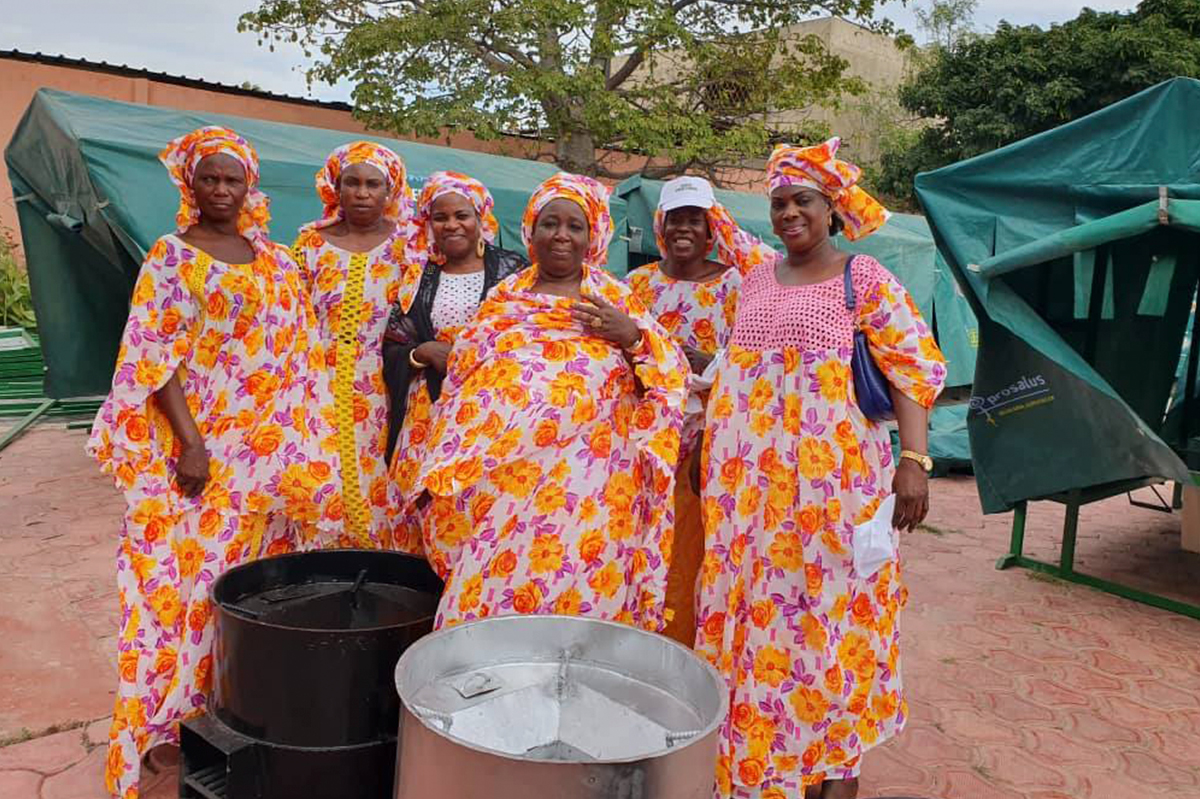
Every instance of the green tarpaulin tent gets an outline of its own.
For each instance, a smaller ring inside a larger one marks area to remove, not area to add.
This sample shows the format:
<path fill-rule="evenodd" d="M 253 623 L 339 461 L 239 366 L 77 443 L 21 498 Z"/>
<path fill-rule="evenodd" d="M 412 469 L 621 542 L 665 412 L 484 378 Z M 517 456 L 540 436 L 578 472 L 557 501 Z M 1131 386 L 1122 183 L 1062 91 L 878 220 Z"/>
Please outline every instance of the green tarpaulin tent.
<path fill-rule="evenodd" d="M 926 318 L 933 320 L 939 342 L 948 359 L 948 385 L 965 387 L 971 383 L 975 368 L 976 323 L 970 306 L 940 258 L 926 222 L 920 215 L 894 214 L 885 226 L 873 235 L 853 244 L 840 237 L 836 245 L 844 250 L 872 255 L 893 272 L 911 294 Z M 615 192 L 627 202 L 630 261 L 632 265 L 657 259 L 659 255 L 653 232 L 653 216 L 663 183 L 634 176 L 620 184 Z M 716 196 L 743 228 L 779 249 L 783 246 L 772 231 L 766 195 L 717 190 Z"/>
<path fill-rule="evenodd" d="M 156 155 L 169 140 L 203 125 L 222 124 L 233 128 L 253 142 L 261 159 L 262 187 L 272 199 L 272 237 L 289 245 L 299 225 L 320 215 L 321 207 L 314 190 L 313 177 L 332 149 L 360 137 L 350 133 L 213 114 L 177 111 L 45 89 L 36 94 L 5 153 L 19 215 L 39 331 L 47 366 L 46 395 L 55 398 L 106 393 L 133 285 L 142 256 L 157 237 L 172 229 L 178 197 Z M 464 172 L 484 182 L 495 196 L 502 245 L 522 250 L 519 233 L 520 218 L 533 187 L 557 170 L 549 164 L 374 137 L 403 156 L 416 191 L 430 172 L 447 169 Z M 609 253 L 616 272 L 625 271 L 624 204 L 615 197 L 612 210 L 618 234 Z"/>
<path fill-rule="evenodd" d="M 916 189 L 940 249 L 959 281 L 966 287 L 980 323 L 979 354 L 967 422 L 976 477 L 984 512 L 1015 510 L 1010 551 L 998 566 L 1023 565 L 1199 618 L 1200 609 L 1075 572 L 1073 562 L 1080 506 L 1163 480 L 1190 481 L 1185 458 L 1193 448 L 1195 404 L 1176 395 L 1195 383 L 1198 351 L 1188 348 L 1181 380 L 1180 355 L 1194 312 L 1200 264 L 1200 81 L 1180 78 L 1163 83 L 1079 120 L 971 160 L 916 177 Z M 1059 563 L 1053 566 L 1022 555 L 1027 501 L 1048 499 L 1067 505 Z M 1167 409 L 1173 401 L 1180 407 L 1168 426 Z"/>
<path fill-rule="evenodd" d="M 980 346 L 968 427 L 984 511 L 1001 512 L 1024 500 L 1144 478 L 1188 479 L 1184 464 L 1160 434 L 1196 289 L 1200 242 L 1200 81 L 1176 78 L 1080 120 L 982 156 L 916 178 L 916 189 L 944 257 L 971 297 L 980 325 Z"/>

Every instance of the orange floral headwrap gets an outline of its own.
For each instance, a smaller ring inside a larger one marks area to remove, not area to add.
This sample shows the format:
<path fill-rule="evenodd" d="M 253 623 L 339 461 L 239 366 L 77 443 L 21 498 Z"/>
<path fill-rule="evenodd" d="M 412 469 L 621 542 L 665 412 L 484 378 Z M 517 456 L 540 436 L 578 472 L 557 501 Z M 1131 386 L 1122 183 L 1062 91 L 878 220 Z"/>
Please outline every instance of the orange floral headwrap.
<path fill-rule="evenodd" d="M 340 199 L 339 180 L 345 169 L 354 164 L 366 164 L 377 169 L 388 180 L 388 197 L 383 214 L 384 218 L 401 225 L 412 220 L 414 213 L 414 204 L 412 192 L 407 181 L 407 173 L 403 160 L 393 151 L 381 145 L 367 141 L 356 141 L 337 148 L 329 156 L 325 164 L 316 174 L 316 191 L 324 206 L 324 212 L 321 219 L 304 227 L 318 229 L 330 226 L 344 217 Z"/>
<path fill-rule="evenodd" d="M 238 232 L 254 242 L 264 241 L 268 238 L 269 198 L 258 189 L 259 177 L 259 162 L 257 154 L 248 141 L 232 130 L 221 126 L 206 126 L 173 140 L 159 155 L 159 159 L 167 169 L 171 179 L 180 191 L 181 198 L 176 217 L 177 230 L 181 233 L 199 221 L 200 211 L 191 185 L 197 165 L 206 157 L 223 153 L 236 159 L 244 168 L 248 190 L 237 221 Z"/>
<path fill-rule="evenodd" d="M 890 213 L 869 194 L 856 185 L 863 174 L 858 167 L 835 157 L 841 141 L 835 137 L 818 146 L 802 147 L 781 144 L 776 147 L 767 165 L 768 193 L 782 186 L 801 186 L 819 191 L 831 200 L 835 211 L 844 223 L 844 234 L 848 240 L 855 241 L 873 233 L 885 224 Z"/>
<path fill-rule="evenodd" d="M 589 247 L 583 261 L 586 267 L 603 267 L 607 260 L 607 251 L 614 234 L 614 228 L 609 205 L 610 191 L 606 186 L 589 177 L 563 172 L 559 172 L 542 182 L 534 191 L 527 205 L 522 222 L 522 238 L 532 260 L 533 254 L 531 246 L 532 236 L 537 217 L 545 206 L 555 199 L 567 199 L 576 203 L 583 209 L 590 231 Z"/>
<path fill-rule="evenodd" d="M 462 173 L 451 171 L 439 171 L 430 174 L 417 200 L 415 218 L 418 231 L 418 247 L 427 252 L 430 259 L 436 263 L 443 263 L 446 257 L 437 250 L 432 230 L 432 208 L 435 201 L 444 195 L 454 193 L 461 195 L 471 202 L 480 221 L 482 238 L 489 244 L 494 243 L 500 225 L 493 212 L 494 200 L 487 188 L 481 182 Z"/>

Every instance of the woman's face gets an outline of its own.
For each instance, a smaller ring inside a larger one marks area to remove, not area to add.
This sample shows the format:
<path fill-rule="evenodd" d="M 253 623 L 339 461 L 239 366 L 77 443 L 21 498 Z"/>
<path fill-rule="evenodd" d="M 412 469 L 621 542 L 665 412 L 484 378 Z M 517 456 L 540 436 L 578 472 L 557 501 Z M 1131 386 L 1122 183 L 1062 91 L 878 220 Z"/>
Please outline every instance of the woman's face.
<path fill-rule="evenodd" d="M 346 220 L 355 227 L 364 228 L 374 226 L 382 216 L 387 204 L 388 188 L 388 178 L 376 167 L 363 163 L 356 163 L 348 166 L 341 174 L 339 181 L 340 203 Z"/>
<path fill-rule="evenodd" d="M 818 191 L 808 188 L 796 186 L 781 186 L 770 193 L 770 216 L 775 234 L 780 238 L 789 252 L 805 252 L 822 243 L 828 238 L 832 212 L 828 199 Z"/>
<path fill-rule="evenodd" d="M 542 275 L 560 279 L 570 277 L 579 273 L 590 241 L 590 232 L 584 210 L 574 201 L 560 198 L 550 201 L 540 212 L 535 222 L 531 243 L 534 258 Z"/>
<path fill-rule="evenodd" d="M 669 257 L 676 263 L 685 263 L 705 258 L 712 249 L 714 240 L 708 224 L 707 212 L 703 209 L 692 205 L 673 209 L 665 214 L 663 234 Z"/>
<path fill-rule="evenodd" d="M 202 218 L 211 222 L 221 223 L 236 221 L 240 212 L 249 189 L 244 168 L 238 160 L 225 153 L 216 153 L 202 159 L 197 165 L 193 175 L 191 187 Z"/>
<path fill-rule="evenodd" d="M 438 197 L 432 204 L 430 218 L 433 238 L 438 250 L 449 259 L 456 261 L 466 257 L 475 252 L 480 235 L 480 221 L 473 204 L 464 196 L 455 191 Z"/>

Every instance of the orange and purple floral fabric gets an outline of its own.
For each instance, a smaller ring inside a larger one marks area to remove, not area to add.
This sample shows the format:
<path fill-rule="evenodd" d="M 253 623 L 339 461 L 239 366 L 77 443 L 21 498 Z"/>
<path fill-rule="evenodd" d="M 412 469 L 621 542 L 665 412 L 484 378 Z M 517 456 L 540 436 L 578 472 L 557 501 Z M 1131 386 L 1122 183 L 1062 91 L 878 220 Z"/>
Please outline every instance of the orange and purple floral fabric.
<path fill-rule="evenodd" d="M 258 189 L 259 177 L 259 162 L 257 154 L 251 144 L 233 130 L 218 126 L 206 126 L 184 135 L 170 142 L 159 155 L 159 159 L 167 169 L 170 178 L 180 192 L 180 205 L 176 215 L 177 232 L 184 232 L 199 220 L 200 213 L 191 185 L 196 167 L 206 157 L 217 154 L 228 155 L 238 161 L 245 170 L 248 191 L 237 222 L 238 232 L 250 239 L 266 239 L 268 234 L 269 198 Z"/>
<path fill-rule="evenodd" d="M 888 429 L 865 418 L 856 405 L 850 363 L 855 329 L 866 332 L 873 356 L 891 383 L 925 407 L 931 406 L 945 380 L 944 361 L 924 320 L 900 283 L 875 260 L 858 255 L 851 266 L 858 310 L 845 309 L 842 277 L 812 285 L 779 285 L 774 260 L 763 260 L 744 271 L 733 336 L 710 395 L 702 454 L 702 489 L 707 548 L 700 575 L 696 649 L 722 672 L 731 690 L 731 713 L 722 729 L 716 795 L 722 799 L 790 799 L 823 777 L 838 779 L 856 775 L 861 754 L 901 730 L 908 715 L 900 673 L 899 611 L 907 600 L 897 557 L 872 574 L 856 573 L 852 550 L 854 527 L 870 519 L 890 492 L 894 466 Z"/>
<path fill-rule="evenodd" d="M 430 417 L 426 458 L 405 501 L 411 505 L 424 490 L 432 497 L 422 516 L 425 553 L 447 584 L 435 622 L 439 626 L 495 615 L 519 613 L 561 613 L 617 620 L 654 630 L 663 626 L 666 582 L 673 536 L 673 508 L 661 498 L 672 496 L 688 370 L 681 352 L 626 287 L 602 269 L 612 232 L 607 189 L 591 179 L 559 172 L 532 194 L 523 221 L 523 238 L 528 246 L 539 212 L 554 199 L 567 198 L 583 207 L 591 234 L 580 283 L 580 294 L 600 298 L 629 314 L 643 333 L 639 346 L 627 353 L 584 328 L 572 315 L 572 299 L 535 293 L 537 264 L 499 283 L 481 306 L 473 323 L 456 338 L 440 399 Z"/>
<path fill-rule="evenodd" d="M 489 244 L 494 243 L 499 230 L 499 224 L 494 214 L 494 199 L 484 184 L 465 174 L 452 171 L 440 171 L 429 174 L 416 203 L 416 220 L 418 231 L 418 246 L 434 263 L 443 263 L 446 257 L 438 251 L 432 229 L 432 214 L 434 201 L 448 194 L 460 194 L 472 204 L 480 221 L 480 236 Z"/>
<path fill-rule="evenodd" d="M 655 319 L 679 345 L 692 348 L 710 356 L 716 356 L 727 344 L 732 328 L 741 276 L 737 268 L 729 268 L 715 278 L 701 282 L 674 279 L 664 274 L 659 261 L 638 268 L 628 275 L 627 284 L 642 304 L 649 308 Z M 681 438 L 680 461 L 686 459 L 698 443 L 704 424 L 703 399 L 699 397 L 689 405 Z"/>
<path fill-rule="evenodd" d="M 408 182 L 406 166 L 400 156 L 388 148 L 371 141 L 356 141 L 339 147 L 333 151 L 315 177 L 317 194 L 324 206 L 322 218 L 304 227 L 318 229 L 327 227 L 341 220 L 344 215 L 340 198 L 340 181 L 342 173 L 350 166 L 356 164 L 365 164 L 378 170 L 388 182 L 388 194 L 383 214 L 384 218 L 401 226 L 411 225 L 415 216 L 413 194 Z M 415 242 L 413 231 L 403 231 Z"/>
<path fill-rule="evenodd" d="M 590 230 L 589 246 L 584 258 L 585 266 L 596 268 L 601 267 L 607 262 L 607 252 L 615 231 L 609 207 L 610 189 L 590 177 L 563 172 L 559 172 L 542 182 L 531 195 L 522 219 L 522 239 L 532 259 L 533 255 L 531 244 L 534 225 L 538 216 L 547 204 L 557 199 L 568 199 L 578 204 L 584 211 Z"/>
<path fill-rule="evenodd" d="M 409 262 L 409 247 L 399 226 L 390 237 L 367 253 L 351 253 L 326 240 L 319 229 L 304 230 L 292 247 L 318 320 L 314 334 L 324 350 L 324 361 L 333 395 L 332 412 L 327 420 L 335 435 L 325 446 L 342 454 L 340 481 L 343 502 L 343 527 L 336 539 L 341 546 L 392 548 L 391 533 L 397 502 L 394 485 L 389 478 L 385 456 L 387 429 L 388 394 L 382 378 L 382 339 L 391 309 L 406 282 L 419 280 L 419 270 Z"/>
<path fill-rule="evenodd" d="M 889 215 L 886 209 L 869 194 L 857 185 L 862 173 L 859 167 L 836 158 L 836 153 L 840 145 L 840 138 L 834 137 L 818 146 L 800 147 L 783 144 L 777 145 L 767 164 L 767 189 L 768 193 L 782 186 L 798 185 L 817 190 L 831 199 L 835 211 L 844 223 L 844 236 L 851 241 L 855 241 L 871 234 L 884 225 Z"/>
<path fill-rule="evenodd" d="M 672 495 L 686 382 L 686 364 L 680 352 L 623 285 L 601 270 L 586 268 L 581 290 L 628 312 L 643 330 L 642 345 L 628 359 L 618 347 L 589 333 L 571 314 L 571 299 L 533 293 L 536 266 L 499 283 L 480 308 L 474 324 L 456 338 L 443 391 L 429 421 L 428 454 L 410 496 L 428 490 L 433 499 L 423 514 L 425 554 L 447 583 L 435 623 L 439 626 L 495 615 L 518 613 L 565 613 L 617 620 L 653 629 L 660 629 L 673 528 Z M 645 390 L 639 397 L 634 377 Z"/>
<path fill-rule="evenodd" d="M 210 586 L 228 568 L 259 557 L 307 546 L 321 527 L 336 523 L 338 501 L 330 478 L 338 463 L 319 448 L 323 432 L 319 407 L 329 390 L 321 385 L 324 355 L 320 342 L 310 337 L 316 323 L 296 266 L 285 249 L 255 238 L 255 261 L 237 265 L 218 262 L 173 234 L 159 239 L 148 254 L 135 287 L 110 394 L 96 417 L 88 449 L 124 493 L 128 504 L 117 556 L 117 578 L 122 618 L 118 647 L 119 682 L 106 769 L 108 790 L 124 799 L 137 797 L 141 756 L 155 744 L 178 741 L 178 722 L 203 711 L 212 678 Z M 209 453 L 211 477 L 199 498 L 184 497 L 175 486 L 174 471 L 181 447 L 153 394 L 176 374 Z"/>

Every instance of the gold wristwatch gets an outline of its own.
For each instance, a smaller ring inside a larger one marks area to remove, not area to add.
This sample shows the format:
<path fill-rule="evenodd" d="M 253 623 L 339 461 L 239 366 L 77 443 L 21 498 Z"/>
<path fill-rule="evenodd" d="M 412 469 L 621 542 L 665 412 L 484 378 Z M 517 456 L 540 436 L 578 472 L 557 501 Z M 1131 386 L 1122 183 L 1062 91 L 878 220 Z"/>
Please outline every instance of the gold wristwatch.
<path fill-rule="evenodd" d="M 933 461 L 931 457 L 926 454 L 919 453 L 909 450 L 902 450 L 899 457 L 902 459 L 909 459 L 919 464 L 927 474 L 931 473 L 933 469 Z"/>

